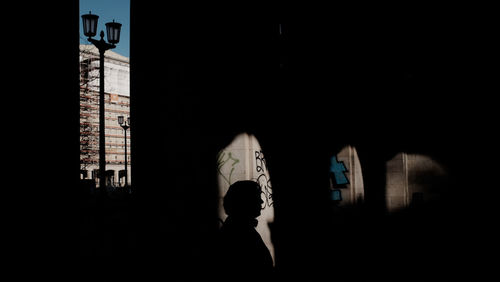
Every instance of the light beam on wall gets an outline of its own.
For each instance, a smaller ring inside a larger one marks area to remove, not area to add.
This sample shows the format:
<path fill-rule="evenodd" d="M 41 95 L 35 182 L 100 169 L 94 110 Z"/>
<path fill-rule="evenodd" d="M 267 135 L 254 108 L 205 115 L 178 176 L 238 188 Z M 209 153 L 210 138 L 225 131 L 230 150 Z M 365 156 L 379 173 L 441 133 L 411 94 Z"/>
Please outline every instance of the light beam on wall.
<path fill-rule="evenodd" d="M 352 146 L 346 146 L 335 155 L 331 157 L 330 166 L 330 180 L 332 192 L 332 200 L 336 202 L 340 206 L 358 204 L 362 203 L 364 200 L 364 187 L 361 167 L 356 148 Z"/>
<path fill-rule="evenodd" d="M 385 191 L 387 211 L 393 212 L 416 205 L 428 204 L 444 196 L 445 192 L 447 173 L 446 169 L 438 162 L 428 156 L 419 154 L 410 154 L 402 152 L 397 154 L 390 160 L 386 164 L 386 187 Z"/>
<path fill-rule="evenodd" d="M 227 218 L 223 208 L 223 198 L 231 184 L 237 181 L 244 180 L 252 180 L 258 182 L 262 189 L 262 198 L 264 202 L 263 209 L 260 216 L 257 219 L 259 223 L 256 228 L 270 252 L 274 261 L 274 247 L 271 241 L 271 236 L 269 226 L 274 220 L 274 212 L 271 181 L 269 172 L 267 167 L 264 153 L 256 137 L 243 132 L 233 139 L 232 143 L 218 153 L 217 158 L 218 184 L 219 191 L 218 212 L 221 222 Z"/>

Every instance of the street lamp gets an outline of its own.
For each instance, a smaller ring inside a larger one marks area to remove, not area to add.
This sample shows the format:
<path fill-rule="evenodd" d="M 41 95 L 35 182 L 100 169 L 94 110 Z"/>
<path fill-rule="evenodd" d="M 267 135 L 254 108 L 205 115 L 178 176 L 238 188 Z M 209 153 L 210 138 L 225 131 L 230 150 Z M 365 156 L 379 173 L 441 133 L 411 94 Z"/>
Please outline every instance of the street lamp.
<path fill-rule="evenodd" d="M 84 35 L 88 37 L 88 41 L 95 45 L 99 51 L 100 59 L 99 67 L 100 77 L 99 84 L 100 88 L 99 109 L 99 182 L 101 188 L 105 188 L 106 184 L 105 153 L 105 115 L 104 82 L 104 52 L 117 46 L 115 46 L 119 41 L 121 25 L 120 23 L 111 22 L 106 24 L 108 43 L 104 41 L 104 31 L 100 31 L 100 40 L 93 39 L 92 37 L 96 35 L 98 19 L 100 17 L 89 12 L 90 13 L 82 16 Z"/>
<path fill-rule="evenodd" d="M 125 187 L 129 186 L 128 185 L 128 179 L 127 152 L 127 130 L 130 126 L 130 117 L 128 117 L 126 122 L 124 122 L 124 117 L 122 116 L 118 116 L 118 122 L 120 125 L 124 130 L 124 134 L 125 138 L 124 137 L 125 144 L 124 142 L 125 148 Z"/>

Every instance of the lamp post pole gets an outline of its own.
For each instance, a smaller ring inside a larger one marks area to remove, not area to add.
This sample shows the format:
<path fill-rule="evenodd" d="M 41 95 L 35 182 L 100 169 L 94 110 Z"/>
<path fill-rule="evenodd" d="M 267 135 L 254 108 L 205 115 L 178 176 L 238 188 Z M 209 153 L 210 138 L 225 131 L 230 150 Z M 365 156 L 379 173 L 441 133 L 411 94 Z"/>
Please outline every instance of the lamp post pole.
<path fill-rule="evenodd" d="M 124 122 L 124 117 L 122 116 L 118 116 L 118 122 L 120 125 L 124 130 L 124 141 L 125 149 L 124 147 L 125 169 L 125 187 L 129 186 L 128 185 L 128 173 L 127 154 L 127 129 L 130 128 L 130 118 L 131 117 L 127 118 L 127 122 Z"/>
<path fill-rule="evenodd" d="M 128 185 L 128 174 L 127 155 L 127 130 L 128 126 L 124 125 L 126 126 L 123 126 L 124 130 L 124 141 L 125 151 L 124 150 L 125 157 L 124 155 L 125 163 L 125 187 L 129 186 Z"/>
<path fill-rule="evenodd" d="M 104 68 L 104 61 L 105 59 L 104 54 L 106 50 L 114 48 L 116 46 L 106 43 L 103 38 L 104 36 L 104 31 L 101 31 L 100 35 L 102 39 L 98 41 L 90 38 L 89 41 L 91 42 L 98 48 L 100 57 L 99 69 L 100 73 L 99 88 L 100 86 L 99 101 L 99 178 L 100 188 L 105 189 L 106 185 L 106 171 L 105 167 L 106 165 L 105 142 L 105 91 Z M 103 189 L 102 192 L 106 192 Z"/>
<path fill-rule="evenodd" d="M 100 62 L 99 67 L 100 76 L 99 83 L 99 163 L 99 186 L 103 195 L 106 195 L 106 170 L 105 168 L 106 164 L 105 141 L 105 99 L 104 64 L 104 55 L 105 51 L 115 48 L 119 40 L 121 24 L 113 22 L 111 23 L 106 23 L 107 35 L 109 43 L 105 42 L 104 37 L 104 31 L 99 32 L 101 39 L 97 40 L 92 38 L 96 33 L 98 17 L 97 15 L 92 15 L 90 12 L 86 15 L 82 15 L 84 35 L 88 37 L 88 41 L 92 43 L 99 51 Z"/>

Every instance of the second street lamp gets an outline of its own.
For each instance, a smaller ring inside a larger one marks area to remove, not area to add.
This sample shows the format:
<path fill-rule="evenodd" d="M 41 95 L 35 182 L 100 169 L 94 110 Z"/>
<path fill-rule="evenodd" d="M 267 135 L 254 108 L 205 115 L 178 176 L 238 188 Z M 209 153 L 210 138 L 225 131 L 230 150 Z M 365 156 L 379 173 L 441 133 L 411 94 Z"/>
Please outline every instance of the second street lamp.
<path fill-rule="evenodd" d="M 124 122 L 124 117 L 122 116 L 118 116 L 118 122 L 120 125 L 124 130 L 124 137 L 125 135 L 124 141 L 124 145 L 125 153 L 124 151 L 125 169 L 125 183 L 124 187 L 127 187 L 128 185 L 128 176 L 127 153 L 127 129 L 129 129 L 130 125 L 130 117 L 128 117 L 126 122 Z"/>
<path fill-rule="evenodd" d="M 111 22 L 106 24 L 108 43 L 104 41 L 104 31 L 100 31 L 100 40 L 93 39 L 92 37 L 96 35 L 98 16 L 94 15 L 90 13 L 82 16 L 84 35 L 88 37 L 88 41 L 95 45 L 99 51 L 100 58 L 99 69 L 100 76 L 99 83 L 100 90 L 99 93 L 100 97 L 99 98 L 99 187 L 103 189 L 101 194 L 105 195 L 106 177 L 106 171 L 105 167 L 106 163 L 105 156 L 105 110 L 104 68 L 104 55 L 105 51 L 115 48 L 119 40 L 121 25 L 120 23 Z"/>

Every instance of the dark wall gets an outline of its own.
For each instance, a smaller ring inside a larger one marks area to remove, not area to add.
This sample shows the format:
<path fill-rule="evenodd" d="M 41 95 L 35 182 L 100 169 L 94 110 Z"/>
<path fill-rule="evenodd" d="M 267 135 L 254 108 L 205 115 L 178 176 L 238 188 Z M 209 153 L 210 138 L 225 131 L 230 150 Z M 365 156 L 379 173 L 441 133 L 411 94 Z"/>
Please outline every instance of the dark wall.
<path fill-rule="evenodd" d="M 45 266 L 40 257 L 47 257 L 49 253 L 55 257 L 64 256 L 78 242 L 76 234 L 78 208 L 79 132 L 78 120 L 79 116 L 78 79 L 78 1 L 65 1 L 65 3 L 52 3 L 29 1 L 21 3 L 7 3 L 4 8 L 10 12 L 2 19 L 2 23 L 6 28 L 3 34 L 2 63 L 3 72 L 2 79 L 2 119 L 4 123 L 2 136 L 3 188 L 2 205 L 5 211 L 2 224 L 7 244 L 3 254 L 17 256 L 25 254 L 37 258 L 38 263 L 32 267 Z"/>
<path fill-rule="evenodd" d="M 403 17 L 382 22 L 369 17 L 322 24 L 306 22 L 283 25 L 283 35 L 279 36 L 277 24 L 203 21 L 164 21 L 168 7 L 133 0 L 131 14 L 131 58 L 132 179 L 137 201 L 137 254 L 135 262 L 155 262 L 160 266 L 147 268 L 165 277 L 179 275 L 188 278 L 221 271 L 222 267 L 212 260 L 216 222 L 216 153 L 242 131 L 257 135 L 265 153 L 273 184 L 276 218 L 272 228 L 279 274 L 283 277 L 336 275 L 339 280 L 353 280 L 365 278 L 422 278 L 435 269 L 441 274 L 450 274 L 443 261 L 463 265 L 465 260 L 476 253 L 469 241 L 478 239 L 488 222 L 478 210 L 483 199 L 469 200 L 467 190 L 478 181 L 463 164 L 464 155 L 473 160 L 482 148 L 485 133 L 476 126 L 488 121 L 468 113 L 483 106 L 482 82 L 488 72 L 479 68 L 477 57 L 477 34 L 464 23 L 445 18 L 421 20 Z M 388 217 L 384 211 L 385 162 L 399 152 L 427 154 L 441 163 L 450 171 L 448 184 L 453 192 L 440 206 L 417 212 L 409 211 Z M 360 211 L 337 215 L 328 199 L 328 169 L 330 157 L 347 144 L 356 145 L 363 168 L 367 204 Z M 423 261 L 429 262 L 425 267 L 416 266 Z M 456 240 L 468 243 L 456 246 Z"/>
<path fill-rule="evenodd" d="M 110 267 L 116 260 L 91 258 L 80 263 L 85 272 L 102 268 L 116 275 L 133 273 L 153 277 L 181 276 L 187 279 L 221 270 L 211 259 L 215 222 L 216 177 L 215 154 L 239 132 L 250 132 L 257 136 L 266 155 L 273 183 L 276 221 L 272 228 L 279 273 L 282 277 L 333 276 L 339 280 L 352 280 L 385 278 L 400 281 L 400 275 L 415 280 L 433 276 L 433 270 L 445 277 L 461 277 L 463 273 L 478 275 L 489 273 L 488 253 L 494 253 L 496 197 L 496 139 L 490 134 L 495 132 L 496 112 L 492 85 L 496 80 L 491 40 L 495 38 L 487 16 L 467 8 L 459 12 L 448 10 L 433 16 L 399 17 L 377 13 L 373 16 L 338 20 L 328 25 L 306 22 L 285 25 L 284 39 L 277 38 L 277 26 L 272 24 L 204 21 L 163 21 L 177 11 L 156 3 L 132 1 L 131 19 L 132 165 L 136 200 L 128 212 L 133 215 L 126 230 L 120 229 L 115 238 L 98 228 L 89 246 L 95 249 L 115 241 L 124 242 L 120 234 L 132 233 L 130 245 L 118 245 L 110 252 L 128 260 L 119 267 Z M 3 61 L 5 85 L 14 87 L 3 93 L 5 133 L 2 142 L 8 165 L 2 199 L 7 211 L 2 221 L 4 234 L 12 236 L 7 242 L 13 254 L 42 257 L 36 265 L 44 267 L 48 257 L 67 258 L 67 253 L 77 250 L 75 234 L 83 233 L 80 214 L 89 210 L 78 205 L 77 179 L 79 174 L 78 137 L 78 1 L 50 4 L 30 1 L 28 9 L 25 3 L 9 3 L 6 9 L 15 19 L 7 18 Z M 417 212 L 407 211 L 388 217 L 383 212 L 384 162 L 400 151 L 428 154 L 443 163 L 450 171 L 449 184 L 453 192 L 442 205 Z M 328 201 L 328 158 L 346 144 L 356 145 L 363 168 L 367 206 L 361 211 L 345 215 L 337 215 Z M 101 210 L 91 209 L 99 219 Z"/>

